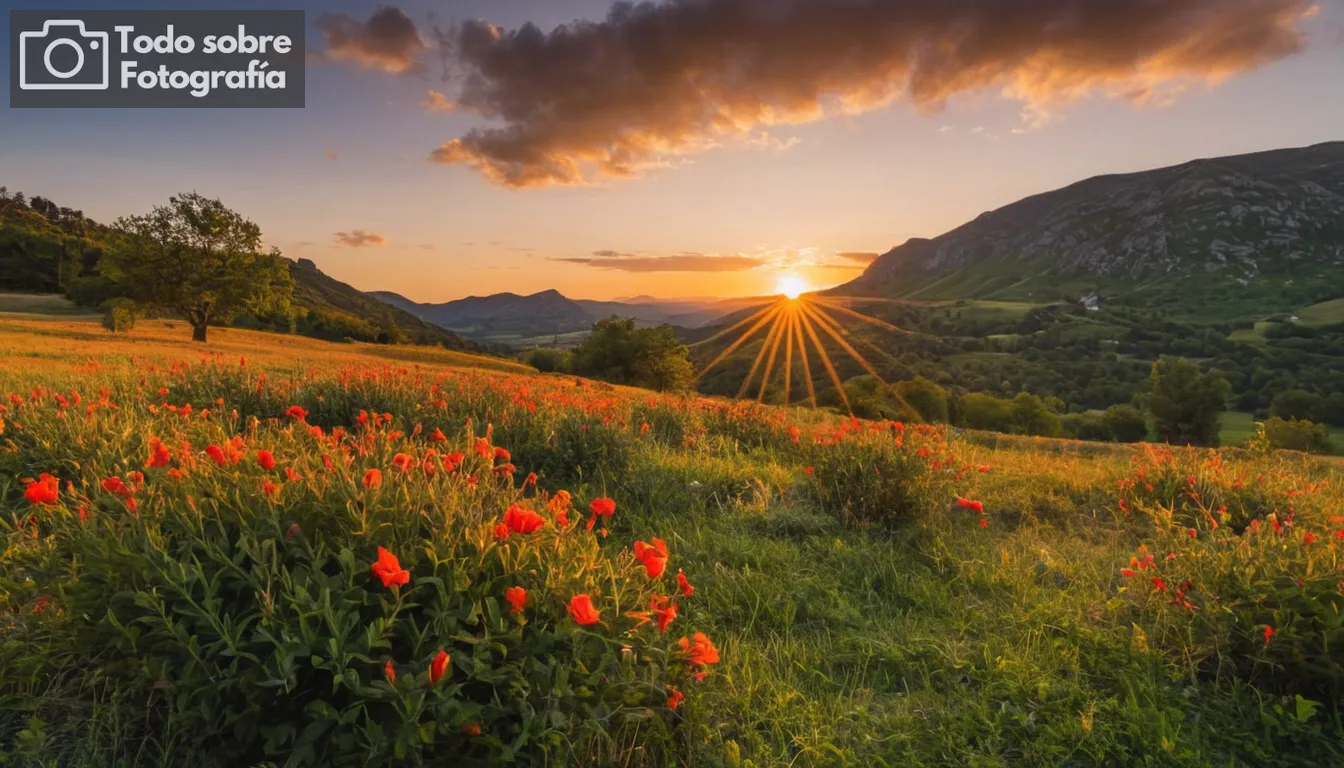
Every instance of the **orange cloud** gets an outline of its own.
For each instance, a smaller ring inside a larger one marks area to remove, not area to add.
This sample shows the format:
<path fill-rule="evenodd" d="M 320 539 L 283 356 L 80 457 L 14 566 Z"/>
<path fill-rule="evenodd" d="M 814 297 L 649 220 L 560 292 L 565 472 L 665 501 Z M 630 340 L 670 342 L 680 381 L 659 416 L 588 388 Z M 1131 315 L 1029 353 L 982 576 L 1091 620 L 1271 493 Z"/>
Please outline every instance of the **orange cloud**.
<path fill-rule="evenodd" d="M 662 272 L 730 272 L 751 270 L 766 265 L 766 260 L 747 256 L 737 255 L 722 256 L 694 253 L 660 256 L 646 256 L 608 251 L 597 251 L 592 257 L 574 258 L 553 258 L 552 261 L 583 265 L 605 269 L 637 273 Z"/>
<path fill-rule="evenodd" d="M 338 246 L 355 248 L 371 246 L 378 247 L 386 245 L 388 241 L 381 235 L 374 232 L 367 232 L 360 229 L 356 229 L 349 232 L 336 232 L 335 241 Z"/>
<path fill-rule="evenodd" d="M 421 102 L 421 106 L 429 111 L 452 111 L 456 105 L 446 97 L 443 93 L 431 90 L 428 93 L 426 98 Z"/>
<path fill-rule="evenodd" d="M 414 21 L 401 10 L 391 6 L 380 6 L 365 23 L 346 15 L 325 13 L 313 23 L 322 33 L 325 44 L 325 56 L 333 60 L 346 61 L 361 67 L 396 74 L 424 72 L 425 67 L 419 57 L 428 49 Z"/>
<path fill-rule="evenodd" d="M 615 5 L 603 22 L 580 21 L 545 32 L 530 23 L 510 32 L 483 21 L 467 21 L 435 33 L 460 86 L 453 102 L 499 124 L 473 130 L 432 150 L 431 161 L 469 166 L 494 182 L 509 187 L 584 184 L 600 178 L 626 178 L 726 143 L 771 144 L 770 128 L 877 109 L 905 97 L 923 111 L 938 111 L 954 95 L 991 88 L 1023 103 L 1040 120 L 1051 108 L 1092 92 L 1141 101 L 1177 91 L 1186 83 L 1212 83 L 1291 55 L 1306 44 L 1302 27 L 1315 5 L 1309 0 L 956 0 L 769 0 L 666 0 Z"/>

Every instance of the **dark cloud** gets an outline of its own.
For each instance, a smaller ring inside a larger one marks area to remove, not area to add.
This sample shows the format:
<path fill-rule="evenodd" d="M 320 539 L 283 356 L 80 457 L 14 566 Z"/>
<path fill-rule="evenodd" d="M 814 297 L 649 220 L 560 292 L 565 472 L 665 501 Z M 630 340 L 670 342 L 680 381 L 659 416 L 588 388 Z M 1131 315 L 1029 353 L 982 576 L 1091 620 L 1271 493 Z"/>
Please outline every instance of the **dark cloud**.
<path fill-rule="evenodd" d="M 1183 83 L 1216 81 L 1291 55 L 1305 44 L 1304 19 L 1312 13 L 1313 0 L 667 0 L 615 5 L 603 22 L 578 21 L 546 33 L 530 23 L 510 32 L 482 21 L 468 21 L 435 33 L 458 92 L 452 103 L 500 123 L 444 143 L 430 154 L 433 161 L 470 166 L 495 182 L 512 187 L 581 184 L 598 177 L 628 177 L 726 142 L 778 143 L 767 131 L 773 126 L 806 123 L 830 114 L 856 114 L 905 98 L 924 110 L 937 110 L 953 95 L 989 88 L 1021 101 L 1037 112 L 1093 92 L 1142 102 Z"/>
<path fill-rule="evenodd" d="M 350 247 L 385 246 L 387 242 L 383 236 L 377 233 L 357 229 L 350 232 L 336 232 L 335 241 L 338 246 Z"/>
<path fill-rule="evenodd" d="M 881 256 L 880 254 L 871 252 L 842 252 L 837 254 L 840 258 L 866 265 L 871 263 Z"/>
<path fill-rule="evenodd" d="M 601 250 L 592 258 L 553 258 L 552 261 L 584 265 L 599 268 L 638 273 L 661 272 L 730 272 L 751 270 L 767 264 L 764 260 L 747 256 L 737 255 L 721 256 L 691 253 L 661 256 L 641 256 Z"/>
<path fill-rule="evenodd" d="M 396 74 L 424 72 L 425 66 L 420 57 L 428 49 L 413 20 L 400 9 L 390 6 L 380 6 L 365 23 L 346 15 L 327 13 L 318 17 L 314 24 L 321 31 L 325 44 L 325 56 L 333 60 L 347 61 L 362 67 Z"/>

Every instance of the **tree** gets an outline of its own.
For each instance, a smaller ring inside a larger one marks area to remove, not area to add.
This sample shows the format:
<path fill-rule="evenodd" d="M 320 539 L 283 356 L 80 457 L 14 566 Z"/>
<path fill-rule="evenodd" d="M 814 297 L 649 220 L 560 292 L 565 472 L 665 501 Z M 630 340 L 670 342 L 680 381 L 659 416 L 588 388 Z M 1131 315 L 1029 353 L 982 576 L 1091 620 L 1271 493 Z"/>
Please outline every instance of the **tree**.
<path fill-rule="evenodd" d="M 1147 438 L 1148 432 L 1147 420 L 1143 412 L 1131 405 L 1113 405 L 1102 414 L 1102 420 L 1109 430 L 1113 439 L 1118 442 L 1127 443 L 1141 442 Z"/>
<path fill-rule="evenodd" d="M 1323 425 L 1306 420 L 1294 419 L 1286 420 L 1276 416 L 1262 424 L 1264 437 L 1271 448 L 1327 455 L 1333 452 L 1333 446 L 1329 440 L 1328 432 Z"/>
<path fill-rule="evenodd" d="M 902 381 L 895 385 L 895 391 L 904 403 L 914 410 L 923 421 L 931 423 L 945 423 L 949 421 L 948 394 L 944 388 L 920 375 L 912 380 Z"/>
<path fill-rule="evenodd" d="M 1014 431 L 1024 434 L 1040 436 L 1059 436 L 1062 432 L 1062 426 L 1059 416 L 1050 410 L 1040 397 L 1026 392 L 1021 392 L 1013 399 L 1011 406 Z"/>
<path fill-rule="evenodd" d="M 1269 412 L 1271 417 L 1277 417 L 1286 421 L 1319 419 L 1325 400 L 1318 395 L 1301 389 L 1288 389 L 1277 394 L 1270 403 Z"/>
<path fill-rule="evenodd" d="M 1150 393 L 1147 398 L 1147 407 L 1152 416 L 1158 439 L 1169 443 L 1214 446 L 1219 445 L 1219 427 L 1220 415 L 1225 409 L 1230 388 L 1220 371 L 1213 369 L 1204 374 L 1197 366 L 1183 359 L 1157 361 L 1153 364 L 1150 376 Z"/>
<path fill-rule="evenodd" d="M 125 293 L 142 305 L 170 309 L 187 319 L 193 330 L 193 340 L 206 342 L 208 326 L 226 322 L 242 312 L 272 311 L 287 304 L 293 288 L 288 266 L 277 250 L 262 253 L 260 228 L 215 200 L 193 193 L 171 197 L 168 205 L 156 207 L 150 214 L 119 219 L 115 226 L 124 237 L 100 262 L 100 271 L 120 284 Z"/>
<path fill-rule="evenodd" d="M 572 367 L 575 374 L 597 378 L 617 383 L 665 391 L 688 389 L 694 380 L 694 371 L 689 359 L 689 348 L 678 340 L 671 326 L 665 325 L 655 328 L 637 328 L 633 319 L 614 316 L 594 323 L 592 334 L 573 352 Z"/>
<path fill-rule="evenodd" d="M 1009 432 L 1013 425 L 1013 411 L 1010 403 L 983 393 L 970 393 L 962 400 L 961 413 L 966 426 L 973 429 L 990 431 Z"/>

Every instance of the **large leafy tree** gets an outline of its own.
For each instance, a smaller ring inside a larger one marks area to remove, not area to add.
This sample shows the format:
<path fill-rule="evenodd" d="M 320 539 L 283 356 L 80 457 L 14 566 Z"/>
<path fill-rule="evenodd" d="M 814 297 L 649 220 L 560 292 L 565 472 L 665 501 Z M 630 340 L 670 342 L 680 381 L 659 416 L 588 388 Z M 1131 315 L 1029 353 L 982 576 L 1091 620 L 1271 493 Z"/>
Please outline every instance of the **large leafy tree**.
<path fill-rule="evenodd" d="M 677 340 L 671 327 L 666 325 L 656 328 L 638 328 L 632 319 L 613 316 L 595 323 L 591 336 L 574 351 L 572 361 L 573 373 L 618 383 L 665 391 L 686 389 L 691 385 L 694 375 L 687 346 Z"/>
<path fill-rule="evenodd" d="M 1217 446 L 1219 442 L 1220 415 L 1225 409 L 1230 387 L 1220 370 L 1214 369 L 1204 372 L 1197 366 L 1183 359 L 1171 360 L 1159 360 L 1153 364 L 1150 376 L 1150 393 L 1147 397 L 1147 406 L 1152 415 L 1158 439 L 1169 443 L 1208 446 Z"/>
<path fill-rule="evenodd" d="M 122 235 L 117 246 L 104 257 L 101 267 L 104 274 L 118 282 L 127 294 L 143 305 L 171 310 L 181 315 L 192 325 L 194 341 L 206 341 L 208 326 L 226 322 L 240 313 L 282 309 L 290 299 L 293 286 L 287 263 L 275 248 L 263 253 L 259 227 L 214 199 L 193 193 L 171 197 L 168 205 L 156 207 L 150 214 L 120 218 L 115 225 Z"/>

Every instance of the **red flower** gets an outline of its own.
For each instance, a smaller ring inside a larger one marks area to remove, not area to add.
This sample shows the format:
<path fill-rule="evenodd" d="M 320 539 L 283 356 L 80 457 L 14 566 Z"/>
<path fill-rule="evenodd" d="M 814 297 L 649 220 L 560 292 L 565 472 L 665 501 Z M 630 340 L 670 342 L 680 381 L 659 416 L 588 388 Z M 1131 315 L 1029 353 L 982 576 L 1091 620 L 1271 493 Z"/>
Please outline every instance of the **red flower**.
<path fill-rule="evenodd" d="M 452 472 L 456 471 L 460 466 L 465 458 L 463 453 L 459 452 L 454 452 L 444 456 L 443 461 L 445 471 Z"/>
<path fill-rule="evenodd" d="M 634 551 L 636 559 L 643 564 L 650 578 L 660 578 L 665 571 L 668 559 L 668 553 L 666 543 L 662 539 L 654 538 L 651 545 L 641 541 L 636 541 L 634 545 Z"/>
<path fill-rule="evenodd" d="M 384 671 L 387 682 L 391 685 L 395 686 L 396 680 L 396 673 L 392 663 L 389 659 L 385 664 Z"/>
<path fill-rule="evenodd" d="M 593 605 L 591 597 L 586 594 L 581 594 L 572 598 L 567 607 L 569 613 L 579 625 L 585 626 L 597 623 L 600 619 L 600 613 Z"/>
<path fill-rule="evenodd" d="M 677 689 L 669 686 L 667 689 L 669 693 L 667 701 L 668 708 L 673 711 L 676 711 L 684 699 L 684 695 Z"/>
<path fill-rule="evenodd" d="M 479 438 L 475 441 L 474 448 L 476 454 L 482 457 L 487 457 L 491 456 L 491 446 L 488 438 Z"/>
<path fill-rule="evenodd" d="M 482 730 L 479 723 L 474 722 L 464 725 L 461 730 L 463 734 L 470 736 L 478 736 L 481 734 Z"/>
<path fill-rule="evenodd" d="M 37 481 L 28 481 L 24 494 L 25 498 L 30 504 L 37 505 L 55 504 L 59 497 L 59 480 L 48 473 L 42 473 Z"/>
<path fill-rule="evenodd" d="M 280 490 L 281 486 L 267 479 L 263 484 L 263 491 L 266 496 L 273 499 L 277 497 Z"/>
<path fill-rule="evenodd" d="M 690 583 L 684 574 L 681 569 L 678 570 L 677 579 L 678 587 L 682 595 L 688 597 L 693 595 L 695 589 Z"/>
<path fill-rule="evenodd" d="M 429 670 L 429 681 L 431 685 L 437 684 L 447 671 L 450 663 L 450 657 L 447 652 L 440 650 L 432 661 Z"/>
<path fill-rule="evenodd" d="M 363 488 L 370 489 L 379 487 L 382 482 L 382 477 L 381 470 L 376 469 L 369 469 L 365 474 L 362 480 Z"/>
<path fill-rule="evenodd" d="M 1264 645 L 1267 649 L 1271 638 L 1275 631 L 1272 626 L 1266 625 L 1264 632 Z"/>
<path fill-rule="evenodd" d="M 534 511 L 524 508 L 520 505 L 514 504 L 506 512 L 504 516 L 504 524 L 510 532 L 524 535 L 533 533 L 542 527 L 545 523 L 545 519 Z"/>
<path fill-rule="evenodd" d="M 521 613 L 527 605 L 528 596 L 527 591 L 523 588 L 516 585 L 505 590 L 504 596 L 511 606 L 511 614 Z"/>
<path fill-rule="evenodd" d="M 410 577 L 409 572 L 401 568 L 398 558 L 380 545 L 378 549 L 378 560 L 370 566 L 370 570 L 373 576 L 381 581 L 384 587 L 400 586 L 408 584 Z"/>
<path fill-rule="evenodd" d="M 1136 576 L 1136 571 L 1130 568 L 1122 568 L 1120 571 L 1123 576 L 1130 578 Z"/>
<path fill-rule="evenodd" d="M 167 447 L 163 445 L 158 438 L 151 437 L 149 441 L 150 454 L 144 466 L 147 468 L 152 468 L 163 467 L 170 463 L 172 458 L 171 453 Z"/>
<path fill-rule="evenodd" d="M 219 466 L 226 466 L 227 460 L 223 451 L 218 445 L 210 445 L 205 449 L 205 453 Z"/>
<path fill-rule="evenodd" d="M 1304 544 L 1309 545 L 1316 543 L 1317 538 L 1315 534 L 1311 532 L 1304 533 L 1303 542 Z"/>
<path fill-rule="evenodd" d="M 652 600 L 651 608 L 656 617 L 657 623 L 660 633 L 665 633 L 668 626 L 678 615 L 678 607 L 676 603 L 671 603 L 667 597 L 655 596 Z"/>
<path fill-rule="evenodd" d="M 402 453 L 398 453 L 393 456 L 392 462 L 393 466 L 402 471 L 407 471 L 415 461 L 409 455 Z"/>
<path fill-rule="evenodd" d="M 511 461 L 511 455 L 509 451 L 501 447 L 496 447 L 494 450 L 494 458 L 496 462 L 507 463 Z"/>
<path fill-rule="evenodd" d="M 1188 538 L 1192 540 L 1197 537 L 1197 532 L 1195 528 L 1189 528 L 1187 532 Z"/>
<path fill-rule="evenodd" d="M 273 469 L 276 463 L 273 455 L 269 450 L 258 450 L 256 454 L 256 458 L 259 464 L 264 470 L 269 471 Z"/>
<path fill-rule="evenodd" d="M 106 492 L 111 493 L 125 499 L 130 498 L 132 494 L 130 490 L 119 477 L 111 477 L 106 479 L 102 482 L 101 486 Z"/>
<path fill-rule="evenodd" d="M 696 680 L 703 679 L 705 673 L 704 668 L 720 661 L 719 653 L 710 640 L 704 633 L 697 632 L 693 635 L 693 639 L 681 638 L 678 642 L 678 646 L 686 656 L 689 663 L 698 670 L 692 675 Z"/>
<path fill-rule="evenodd" d="M 447 438 L 439 428 L 435 428 L 430 436 L 430 440 L 437 443 L 446 442 Z"/>
<path fill-rule="evenodd" d="M 590 505 L 592 516 L 587 524 L 587 530 L 592 530 L 598 517 L 609 518 L 614 514 L 616 507 L 614 500 L 604 497 L 593 500 Z"/>
<path fill-rule="evenodd" d="M 960 508 L 973 511 L 978 514 L 983 514 L 983 502 L 976 500 L 971 500 L 959 497 L 956 502 Z"/>
<path fill-rule="evenodd" d="M 501 541 L 509 538 L 510 534 L 509 528 L 503 523 L 498 523 L 495 527 L 493 533 L 494 538 Z"/>
<path fill-rule="evenodd" d="M 286 415 L 298 421 L 304 421 L 309 413 L 301 407 L 297 405 L 292 405 L 285 411 Z"/>

